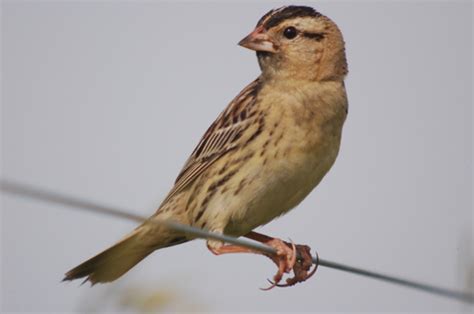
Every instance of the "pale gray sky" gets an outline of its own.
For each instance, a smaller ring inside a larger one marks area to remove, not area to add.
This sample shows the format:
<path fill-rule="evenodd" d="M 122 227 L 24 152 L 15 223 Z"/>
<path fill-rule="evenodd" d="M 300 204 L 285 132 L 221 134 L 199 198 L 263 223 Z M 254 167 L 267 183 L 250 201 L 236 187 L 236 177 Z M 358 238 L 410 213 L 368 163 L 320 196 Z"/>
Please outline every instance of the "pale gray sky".
<path fill-rule="evenodd" d="M 253 28 L 264 12 L 288 2 L 245 2 L 241 3 L 195 2 L 191 3 L 78 1 L 65 3 L 55 2 L 2 1 L 2 177 L 16 180 L 150 215 L 170 188 L 180 168 L 209 124 L 236 94 L 260 73 L 253 53 L 235 44 Z M 351 110 L 344 129 L 342 148 L 336 164 L 317 189 L 294 211 L 259 230 L 266 233 L 311 245 L 324 258 L 458 289 L 467 289 L 469 265 L 473 264 L 472 239 L 473 212 L 472 191 L 472 3 L 468 1 L 404 2 L 305 2 L 336 21 L 345 36 L 350 73 L 346 83 Z M 3 195 L 2 208 L 2 268 L 1 291 L 2 311 L 74 311 L 123 309 L 124 296 L 139 286 L 148 293 L 162 293 L 169 310 L 234 311 L 461 311 L 470 309 L 456 302 L 322 267 L 312 280 L 292 288 L 260 292 L 276 269 L 265 257 L 245 255 L 214 257 L 200 240 L 154 253 L 116 283 L 93 287 L 60 282 L 64 272 L 112 244 L 134 227 L 134 223 Z"/>

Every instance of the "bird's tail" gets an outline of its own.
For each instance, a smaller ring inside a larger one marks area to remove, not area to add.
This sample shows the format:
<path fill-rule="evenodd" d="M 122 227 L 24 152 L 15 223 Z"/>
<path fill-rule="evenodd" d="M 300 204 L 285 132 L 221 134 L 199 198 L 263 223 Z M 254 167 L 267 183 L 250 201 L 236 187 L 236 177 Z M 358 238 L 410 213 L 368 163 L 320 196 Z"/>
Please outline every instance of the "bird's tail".
<path fill-rule="evenodd" d="M 156 225 L 152 230 L 147 224 L 143 224 L 118 243 L 67 272 L 63 281 L 77 279 L 86 277 L 85 281 L 89 281 L 93 284 L 114 281 L 120 277 L 155 250 L 161 248 L 181 243 L 187 240 L 183 237 L 169 234 L 169 230 L 157 230 Z"/>

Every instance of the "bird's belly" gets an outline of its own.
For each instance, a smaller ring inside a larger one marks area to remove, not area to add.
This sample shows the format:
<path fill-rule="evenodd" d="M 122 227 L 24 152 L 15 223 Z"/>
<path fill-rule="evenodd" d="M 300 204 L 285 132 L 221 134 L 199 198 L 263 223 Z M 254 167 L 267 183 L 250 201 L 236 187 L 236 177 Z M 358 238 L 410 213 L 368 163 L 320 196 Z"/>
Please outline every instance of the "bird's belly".
<path fill-rule="evenodd" d="M 276 156 L 270 156 L 271 160 L 267 160 L 265 164 L 261 162 L 249 162 L 241 169 L 243 173 L 252 174 L 246 186 L 229 202 L 238 203 L 240 207 L 233 210 L 226 229 L 227 234 L 243 235 L 285 213 L 300 203 L 313 189 L 321 180 L 333 164 L 337 155 L 339 147 L 339 139 L 330 142 L 320 143 L 314 148 L 300 147 L 293 142 L 283 147 Z"/>

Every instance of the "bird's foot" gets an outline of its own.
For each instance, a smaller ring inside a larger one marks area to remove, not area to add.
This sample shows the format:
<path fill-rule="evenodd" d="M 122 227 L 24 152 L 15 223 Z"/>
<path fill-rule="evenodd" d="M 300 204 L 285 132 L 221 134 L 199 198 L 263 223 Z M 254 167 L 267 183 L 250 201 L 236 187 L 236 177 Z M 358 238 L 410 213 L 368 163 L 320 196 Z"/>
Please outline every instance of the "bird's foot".
<path fill-rule="evenodd" d="M 294 276 L 286 279 L 286 284 L 280 284 L 279 281 L 281 281 L 281 277 L 274 278 L 273 282 L 269 281 L 272 285 L 268 288 L 263 290 L 268 290 L 276 286 L 279 287 L 287 287 L 292 286 L 298 283 L 303 282 L 312 277 L 315 273 L 319 264 L 315 263 L 314 269 L 311 270 L 313 263 L 312 257 L 310 251 L 310 247 L 306 245 L 296 245 L 296 253 L 299 257 L 294 264 L 292 268 L 293 270 Z M 288 247 L 289 243 L 284 242 Z"/>
<path fill-rule="evenodd" d="M 225 245 L 221 242 L 217 241 L 208 241 L 207 247 L 213 254 L 218 255 L 230 253 L 252 253 L 264 255 L 271 259 L 277 265 L 278 269 L 277 273 L 273 276 L 273 281 L 268 280 L 272 286 L 261 290 L 269 290 L 275 287 L 287 287 L 295 285 L 296 283 L 303 282 L 313 276 L 318 266 L 317 262 L 312 270 L 313 261 L 310 251 L 310 247 L 305 245 L 296 245 L 292 243 L 285 242 L 280 239 L 274 238 L 254 232 L 250 232 L 244 236 L 274 248 L 276 250 L 276 254 L 263 253 L 252 249 L 235 245 Z M 285 284 L 280 284 L 284 274 L 294 272 L 294 277 L 287 278 Z"/>
<path fill-rule="evenodd" d="M 263 290 L 269 290 L 275 287 L 286 287 L 295 285 L 297 283 L 305 281 L 315 274 L 318 265 L 316 262 L 313 271 L 311 268 L 313 264 L 313 260 L 310 251 L 310 247 L 306 245 L 296 245 L 255 232 L 250 232 L 244 236 L 275 248 L 279 253 L 277 255 L 263 254 L 270 258 L 278 267 L 278 271 L 271 282 L 271 286 Z M 286 279 L 286 284 L 280 284 L 280 282 L 284 273 L 288 273 L 293 269 L 294 276 L 290 278 Z M 290 264 L 282 265 L 284 258 L 282 258 L 282 254 L 287 256 L 286 260 L 294 260 L 296 261 Z M 316 261 L 318 259 L 316 253 Z"/>
<path fill-rule="evenodd" d="M 273 255 L 269 254 L 264 255 L 268 257 L 277 265 L 278 269 L 277 273 L 273 276 L 273 282 L 269 280 L 271 282 L 271 286 L 266 288 L 260 288 L 263 290 L 269 290 L 277 286 L 283 277 L 284 273 L 289 273 L 293 269 L 296 264 L 297 256 L 297 251 L 296 247 L 294 243 L 289 244 L 279 239 L 275 238 L 265 242 L 266 245 L 272 247 L 276 250 L 276 254 Z"/>

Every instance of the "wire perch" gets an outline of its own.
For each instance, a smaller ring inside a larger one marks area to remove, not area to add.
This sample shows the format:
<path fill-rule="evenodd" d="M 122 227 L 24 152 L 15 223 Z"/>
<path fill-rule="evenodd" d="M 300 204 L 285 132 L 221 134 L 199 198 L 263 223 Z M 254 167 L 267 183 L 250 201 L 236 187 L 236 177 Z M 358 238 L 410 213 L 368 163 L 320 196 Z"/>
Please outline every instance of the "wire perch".
<path fill-rule="evenodd" d="M 139 222 L 143 222 L 145 218 L 139 215 L 134 214 L 129 211 L 109 206 L 102 205 L 92 202 L 61 194 L 6 180 L 0 179 L 0 189 L 4 192 L 22 197 L 83 209 L 92 212 L 132 220 Z M 313 263 L 318 266 L 326 267 L 352 273 L 415 289 L 429 293 L 453 299 L 470 304 L 474 304 L 474 296 L 472 293 L 453 290 L 429 284 L 414 281 L 394 276 L 388 275 L 319 258 L 317 254 L 312 259 Z M 276 254 L 275 249 L 261 243 L 228 236 L 211 232 L 190 226 L 177 223 L 173 221 L 164 221 L 156 223 L 163 223 L 168 227 L 179 231 L 184 232 L 197 238 L 218 240 L 228 243 L 233 244 L 271 254 Z"/>

